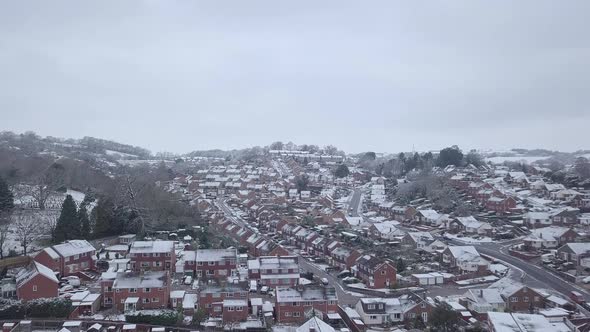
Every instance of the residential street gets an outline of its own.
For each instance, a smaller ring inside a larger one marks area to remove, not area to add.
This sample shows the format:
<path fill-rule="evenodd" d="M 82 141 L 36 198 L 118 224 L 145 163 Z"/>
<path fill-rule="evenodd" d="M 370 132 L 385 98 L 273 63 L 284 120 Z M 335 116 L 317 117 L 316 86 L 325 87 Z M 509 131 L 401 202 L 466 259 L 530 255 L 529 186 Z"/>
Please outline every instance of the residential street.
<path fill-rule="evenodd" d="M 567 282 L 560 277 L 554 274 L 540 266 L 510 255 L 508 252 L 508 245 L 500 243 L 483 243 L 479 244 L 473 244 L 477 249 L 479 253 L 507 263 L 520 270 L 521 280 L 514 280 L 528 286 L 545 289 L 552 289 L 561 294 L 568 299 L 572 291 L 580 292 L 584 297 L 586 301 L 590 301 L 590 293 L 574 284 Z M 456 241 L 450 241 L 450 244 L 461 245 L 466 244 Z M 578 305 L 580 310 L 588 315 L 590 312 Z"/>
<path fill-rule="evenodd" d="M 304 270 L 312 273 L 319 278 L 327 278 L 332 286 L 334 286 L 337 292 L 339 303 L 343 305 L 354 305 L 361 296 L 355 296 L 350 294 L 345 291 L 336 278 L 310 262 L 308 260 L 297 253 L 293 253 L 293 255 L 299 256 L 300 268 Z M 243 227 L 252 227 L 240 218 L 233 215 L 230 208 L 223 199 L 218 199 L 217 204 L 218 206 L 232 222 Z M 360 200 L 360 189 L 356 205 L 357 207 Z M 274 241 L 274 240 L 261 234 L 264 237 L 269 241 Z"/>

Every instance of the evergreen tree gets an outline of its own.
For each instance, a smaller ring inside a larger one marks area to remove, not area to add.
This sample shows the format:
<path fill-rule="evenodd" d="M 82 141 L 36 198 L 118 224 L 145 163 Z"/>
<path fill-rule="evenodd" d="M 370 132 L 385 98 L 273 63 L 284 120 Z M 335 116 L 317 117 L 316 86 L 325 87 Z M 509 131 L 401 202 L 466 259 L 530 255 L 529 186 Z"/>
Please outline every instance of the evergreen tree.
<path fill-rule="evenodd" d="M 71 195 L 67 195 L 62 205 L 61 211 L 53 236 L 53 243 L 59 243 L 69 239 L 73 239 L 80 235 L 80 225 L 78 217 L 76 205 Z"/>
<path fill-rule="evenodd" d="M 105 197 L 98 200 L 97 206 L 93 209 L 94 229 L 93 235 L 96 237 L 99 237 L 112 234 L 112 230 L 111 228 L 114 224 L 114 205 L 111 200 Z"/>
<path fill-rule="evenodd" d="M 83 203 L 78 211 L 78 216 L 81 232 L 81 238 L 88 239 L 90 238 L 91 232 L 90 222 L 87 211 L 86 207 Z"/>
<path fill-rule="evenodd" d="M 1 177 L 0 178 L 0 213 L 8 212 L 14 208 L 14 199 L 13 195 L 8 186 L 8 185 L 5 180 Z"/>

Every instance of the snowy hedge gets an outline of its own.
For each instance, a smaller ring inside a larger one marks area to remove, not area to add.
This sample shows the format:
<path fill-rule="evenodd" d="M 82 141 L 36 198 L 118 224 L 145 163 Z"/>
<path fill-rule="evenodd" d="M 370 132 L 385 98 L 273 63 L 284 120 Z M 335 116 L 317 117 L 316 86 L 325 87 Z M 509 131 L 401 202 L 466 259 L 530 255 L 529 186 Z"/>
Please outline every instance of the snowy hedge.
<path fill-rule="evenodd" d="M 9 319 L 18 319 L 26 317 L 41 318 L 47 318 L 51 317 L 56 318 L 66 318 L 72 311 L 72 304 L 69 299 L 59 298 L 52 298 L 48 299 L 41 299 L 25 302 L 7 299 L 0 299 L 0 320 Z"/>
<path fill-rule="evenodd" d="M 134 324 L 145 324 L 167 326 L 172 326 L 176 325 L 179 319 L 179 313 L 173 310 L 146 310 L 144 311 L 138 311 L 126 314 L 125 316 L 126 322 Z"/>

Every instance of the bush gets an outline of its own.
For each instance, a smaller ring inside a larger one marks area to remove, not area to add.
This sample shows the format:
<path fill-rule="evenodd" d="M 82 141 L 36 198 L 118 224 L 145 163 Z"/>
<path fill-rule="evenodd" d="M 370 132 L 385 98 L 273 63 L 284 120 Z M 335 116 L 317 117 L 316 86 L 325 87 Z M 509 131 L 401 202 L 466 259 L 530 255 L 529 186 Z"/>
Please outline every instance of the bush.
<path fill-rule="evenodd" d="M 27 302 L 23 302 L 15 300 L 5 299 L 0 299 L 0 320 L 9 319 L 20 319 L 25 317 L 42 318 L 67 318 L 72 311 L 72 304 L 69 299 L 59 298 L 53 298 L 51 299 L 39 299 Z"/>
<path fill-rule="evenodd" d="M 125 314 L 126 322 L 134 324 L 146 324 L 164 326 L 173 326 L 177 324 L 179 318 L 179 314 L 173 310 L 164 310 L 160 311 L 153 311 L 155 312 L 147 311 L 138 311 L 133 313 Z"/>

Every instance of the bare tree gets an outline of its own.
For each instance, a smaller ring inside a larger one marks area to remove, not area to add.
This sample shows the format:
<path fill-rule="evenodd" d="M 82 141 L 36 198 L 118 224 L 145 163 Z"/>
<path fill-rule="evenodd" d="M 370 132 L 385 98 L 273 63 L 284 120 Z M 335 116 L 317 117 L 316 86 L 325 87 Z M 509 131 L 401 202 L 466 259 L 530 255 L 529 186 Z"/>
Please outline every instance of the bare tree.
<path fill-rule="evenodd" d="M 9 232 L 9 228 L 7 223 L 3 223 L 0 227 L 0 259 L 4 259 L 4 252 L 8 244 L 7 240 L 7 236 Z"/>
<path fill-rule="evenodd" d="M 29 193 L 33 198 L 37 204 L 39 209 L 44 210 L 46 206 L 46 203 L 51 194 L 55 192 L 58 188 L 62 186 L 64 182 L 64 167 L 57 163 L 53 163 L 39 175 L 34 178 Z"/>
<path fill-rule="evenodd" d="M 23 255 L 27 255 L 28 250 L 32 243 L 36 240 L 41 236 L 42 232 L 39 228 L 38 222 L 34 219 L 32 215 L 23 213 L 17 213 L 13 215 L 14 221 L 12 225 L 14 230 L 15 235 L 17 240 L 23 249 Z"/>

